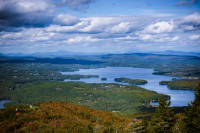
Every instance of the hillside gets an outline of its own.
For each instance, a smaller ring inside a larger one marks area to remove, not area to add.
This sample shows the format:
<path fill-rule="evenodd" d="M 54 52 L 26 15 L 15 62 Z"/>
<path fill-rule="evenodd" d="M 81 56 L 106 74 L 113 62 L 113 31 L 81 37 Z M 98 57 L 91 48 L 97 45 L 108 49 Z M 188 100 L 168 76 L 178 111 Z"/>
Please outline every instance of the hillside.
<path fill-rule="evenodd" d="M 15 85 L 8 82 L 0 83 L 0 99 L 9 99 L 14 102 L 9 102 L 4 104 L 5 106 L 9 106 L 21 104 L 31 104 L 40 102 L 55 101 L 63 101 L 80 105 L 86 106 L 91 108 L 106 111 L 113 112 L 120 111 L 117 113 L 130 113 L 135 112 L 135 109 L 144 104 L 147 105 L 150 101 L 154 100 L 158 100 L 162 95 L 156 92 L 147 90 L 143 88 L 137 86 L 131 85 L 122 85 L 114 83 L 93 83 L 73 82 L 69 82 L 47 81 L 38 81 L 24 84 L 17 84 Z M 168 95 L 164 95 L 167 99 L 171 97 Z"/>
<path fill-rule="evenodd" d="M 30 108 L 29 105 L 8 107 L 4 109 L 0 110 L 0 130 L 4 133 L 13 132 L 68 132 L 79 133 L 90 132 L 94 131 L 115 132 L 116 130 L 121 131 L 126 131 L 128 132 L 132 124 L 132 120 L 128 118 L 123 117 L 107 112 L 96 110 L 65 102 L 50 101 L 52 102 L 38 103 L 36 105 Z"/>

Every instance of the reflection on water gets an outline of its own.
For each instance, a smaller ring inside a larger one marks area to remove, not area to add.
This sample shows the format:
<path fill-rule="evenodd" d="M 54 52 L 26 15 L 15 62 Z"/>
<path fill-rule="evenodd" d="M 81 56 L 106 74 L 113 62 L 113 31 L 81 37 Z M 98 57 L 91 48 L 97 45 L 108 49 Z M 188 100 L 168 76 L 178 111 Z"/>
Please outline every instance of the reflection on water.
<path fill-rule="evenodd" d="M 168 90 L 167 85 L 159 85 L 159 81 L 165 80 L 168 81 L 172 79 L 177 77 L 173 77 L 158 75 L 152 75 L 153 69 L 142 68 L 122 67 L 106 67 L 108 68 L 90 69 L 80 69 L 79 71 L 71 72 L 60 72 L 63 74 L 72 74 L 91 75 L 99 75 L 99 78 L 92 78 L 76 80 L 67 80 L 67 79 L 64 81 L 82 81 L 87 83 L 118 83 L 120 82 L 115 82 L 114 79 L 115 78 L 119 78 L 121 77 L 135 79 L 143 79 L 148 81 L 148 83 L 144 85 L 139 85 L 139 86 L 149 90 L 157 91 L 155 92 L 166 94 L 171 96 L 171 106 L 188 106 L 188 102 L 192 101 L 194 100 L 194 96 L 193 91 L 189 90 L 175 90 L 169 89 Z M 107 80 L 106 81 L 102 81 L 101 78 L 107 78 Z M 121 84 L 128 84 L 126 83 L 120 83 Z"/>

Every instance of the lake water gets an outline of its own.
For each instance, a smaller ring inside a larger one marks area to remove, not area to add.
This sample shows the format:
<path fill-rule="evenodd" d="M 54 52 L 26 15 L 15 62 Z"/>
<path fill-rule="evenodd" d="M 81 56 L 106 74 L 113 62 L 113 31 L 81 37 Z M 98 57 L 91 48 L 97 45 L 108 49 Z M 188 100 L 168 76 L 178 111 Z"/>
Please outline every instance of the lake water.
<path fill-rule="evenodd" d="M 155 92 L 166 94 L 171 96 L 171 100 L 170 98 L 171 103 L 170 107 L 175 106 L 188 106 L 188 102 L 193 101 L 194 99 L 194 95 L 193 91 L 189 90 L 175 90 L 169 89 L 168 90 L 167 85 L 159 85 L 159 81 L 165 80 L 168 81 L 172 79 L 177 77 L 164 76 L 160 75 L 153 75 L 153 69 L 142 68 L 122 67 L 106 67 L 108 68 L 88 69 L 80 69 L 79 71 L 71 72 L 60 72 L 63 74 L 71 74 L 90 75 L 99 75 L 99 78 L 83 78 L 79 80 L 70 80 L 66 79 L 65 81 L 82 81 L 88 83 L 113 83 L 128 84 L 126 83 L 116 82 L 115 83 L 114 78 L 122 78 L 120 77 L 135 79 L 143 79 L 148 81 L 148 83 L 144 85 L 137 85 L 144 88 L 150 90 L 157 91 Z M 107 80 L 106 81 L 102 81 L 101 78 L 107 78 Z M 157 103 L 152 103 L 155 104 L 159 104 Z"/>
<path fill-rule="evenodd" d="M 0 109 L 6 108 L 2 105 L 5 103 L 8 102 L 13 102 L 10 100 L 1 100 L 0 103 Z"/>

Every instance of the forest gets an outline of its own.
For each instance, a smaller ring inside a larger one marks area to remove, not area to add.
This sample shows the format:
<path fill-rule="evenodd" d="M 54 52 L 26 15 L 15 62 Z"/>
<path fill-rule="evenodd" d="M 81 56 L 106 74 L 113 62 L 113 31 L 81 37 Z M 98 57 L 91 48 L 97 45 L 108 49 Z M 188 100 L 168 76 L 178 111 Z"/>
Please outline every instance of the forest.
<path fill-rule="evenodd" d="M 134 132 L 151 133 L 186 133 L 190 132 L 195 133 L 199 132 L 200 128 L 199 126 L 200 120 L 199 113 L 200 115 L 200 105 L 199 101 L 200 97 L 200 83 L 195 89 L 195 99 L 189 105 L 188 109 L 183 113 L 174 114 L 174 108 L 169 108 L 170 102 L 166 102 L 166 98 L 162 97 L 159 98 L 159 106 L 156 110 L 152 115 L 151 120 L 147 121 L 145 117 L 141 120 L 133 118 L 124 117 L 108 112 L 97 110 L 92 109 L 78 105 L 72 104 L 66 102 L 60 101 L 52 101 L 46 102 L 36 103 L 32 105 L 21 105 L 8 107 L 4 109 L 0 110 L 0 129 L 2 133 L 14 132 L 54 132 L 83 133 L 130 133 Z"/>
<path fill-rule="evenodd" d="M 79 80 L 81 78 L 89 78 L 94 77 L 92 78 L 97 78 L 100 76 L 96 75 L 62 75 L 61 73 L 54 71 L 47 70 L 43 69 L 38 69 L 40 70 L 31 70 L 23 71 L 13 70 L 13 72 L 4 72 L 0 73 L 0 78 L 5 82 L 10 82 L 8 81 L 15 83 L 23 83 L 35 81 L 46 81 L 44 80 L 53 81 L 51 80 L 58 81 L 65 81 L 63 80 L 68 79 Z"/>
<path fill-rule="evenodd" d="M 148 82 L 146 80 L 140 79 L 136 79 L 122 78 L 115 78 L 114 81 L 121 82 L 123 82 L 131 84 L 140 85 L 145 84 Z"/>
<path fill-rule="evenodd" d="M 175 89 L 190 90 L 194 90 L 197 85 L 198 87 L 198 83 L 200 83 L 200 80 L 198 79 L 182 79 L 172 78 L 172 81 L 160 81 L 159 84 L 162 85 L 168 85 L 166 86 L 170 89 Z"/>
<path fill-rule="evenodd" d="M 128 118 L 119 116 L 111 113 L 92 109 L 69 103 L 65 102 L 51 101 L 50 102 L 40 103 L 35 103 L 31 109 L 28 105 L 8 107 L 0 111 L 0 129 L 2 133 L 15 132 L 58 132 L 79 133 L 83 133 L 102 132 L 113 132 L 117 130 L 121 131 L 126 129 L 127 133 L 130 129 L 132 120 Z"/>
<path fill-rule="evenodd" d="M 148 105 L 150 101 L 154 100 L 158 100 L 162 95 L 156 92 L 147 90 L 143 88 L 137 86 L 131 85 L 122 85 L 114 83 L 93 83 L 73 82 L 69 82 L 47 81 L 37 81 L 29 83 L 13 85 L 15 84 L 5 82 L 0 84 L 0 89 L 1 99 L 9 99 L 14 102 L 8 102 L 3 105 L 8 106 L 21 104 L 25 105 L 26 104 L 31 104 L 39 102 L 56 101 L 63 101 L 80 105 L 88 107 L 95 109 L 107 111 L 111 112 L 114 111 L 118 111 L 122 114 L 129 114 L 135 112 L 135 108 L 144 105 L 142 104 Z M 169 95 L 164 95 L 167 99 L 171 99 Z"/>

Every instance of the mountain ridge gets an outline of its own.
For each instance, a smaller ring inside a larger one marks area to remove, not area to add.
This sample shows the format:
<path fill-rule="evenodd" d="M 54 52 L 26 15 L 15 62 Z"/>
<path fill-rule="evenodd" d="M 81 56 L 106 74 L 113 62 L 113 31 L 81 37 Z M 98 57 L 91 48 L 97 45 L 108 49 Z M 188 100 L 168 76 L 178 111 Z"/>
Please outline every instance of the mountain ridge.
<path fill-rule="evenodd" d="M 37 57 L 48 58 L 64 57 L 81 56 L 87 56 L 94 55 L 92 56 L 99 55 L 104 55 L 121 54 L 139 54 L 150 54 L 167 55 L 174 55 L 191 56 L 200 56 L 200 53 L 192 52 L 175 51 L 171 50 L 163 51 L 156 51 L 142 52 L 134 51 L 136 52 L 130 51 L 132 50 L 122 53 L 115 52 L 113 53 L 100 52 L 98 53 L 90 53 L 78 52 L 74 52 L 63 50 L 58 50 L 60 51 L 52 52 L 37 52 L 28 54 L 20 53 L 12 53 L 4 54 L 0 53 L 0 57 L 3 58 L 7 57 L 12 58 L 18 57 L 19 58 L 26 57 L 24 58 L 34 57 L 39 58 Z"/>

